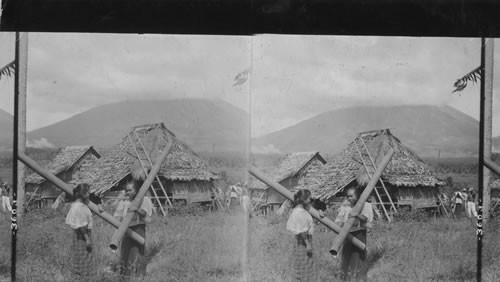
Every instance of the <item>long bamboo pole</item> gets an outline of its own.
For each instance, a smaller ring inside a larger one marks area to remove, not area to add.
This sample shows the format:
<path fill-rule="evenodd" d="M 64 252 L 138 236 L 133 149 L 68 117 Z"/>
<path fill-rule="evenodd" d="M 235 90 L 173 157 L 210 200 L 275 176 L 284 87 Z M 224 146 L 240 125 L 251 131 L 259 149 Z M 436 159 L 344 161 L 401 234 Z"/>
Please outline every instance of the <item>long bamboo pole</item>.
<path fill-rule="evenodd" d="M 500 176 L 500 166 L 495 163 L 490 159 L 485 156 L 484 159 L 484 163 L 487 168 L 494 172 L 499 176 Z"/>
<path fill-rule="evenodd" d="M 64 182 L 52 174 L 46 171 L 33 160 L 21 152 L 18 152 L 18 157 L 23 163 L 34 171 L 39 174 L 57 187 L 63 191 L 72 195 L 73 193 L 72 188 Z M 119 221 L 109 214 L 105 212 L 99 212 L 97 206 L 91 202 L 90 202 L 88 206 L 92 212 L 116 228 L 120 227 L 120 221 Z M 126 231 L 129 236 L 137 242 L 143 246 L 145 241 L 142 236 L 131 230 L 127 229 Z"/>
<path fill-rule="evenodd" d="M 375 172 L 354 206 L 351 211 L 351 215 L 359 215 L 366 201 L 369 197 L 382 174 L 395 152 L 392 147 L 385 156 L 382 161 L 380 165 Z M 338 235 L 334 240 L 333 244 L 329 252 L 335 255 L 339 252 L 340 247 L 344 242 L 346 238 L 349 234 L 349 232 L 354 223 L 355 218 L 350 218 L 344 225 Z"/>
<path fill-rule="evenodd" d="M 293 194 L 288 190 L 284 187 L 278 183 L 270 179 L 261 172 L 256 168 L 250 164 L 249 170 L 250 174 L 251 174 L 264 183 L 289 200 L 293 202 Z M 342 230 L 341 227 L 336 224 L 332 221 L 326 217 L 320 217 L 319 212 L 312 207 L 310 207 L 308 211 L 312 216 L 328 228 L 338 234 Z M 350 234 L 348 234 L 347 239 L 351 241 L 355 246 L 364 251 L 366 247 L 364 243 Z"/>
<path fill-rule="evenodd" d="M 172 147 L 173 142 L 169 142 L 163 150 L 161 154 L 157 159 L 149 174 L 139 190 L 136 196 L 132 202 L 131 201 L 130 207 L 135 207 L 139 208 L 140 203 L 146 194 L 153 181 L 155 180 L 156 176 L 160 170 L 163 163 L 166 159 Z M 113 235 L 111 240 L 110 247 L 112 250 L 116 250 L 126 231 L 131 222 L 135 212 L 129 212 Z"/>

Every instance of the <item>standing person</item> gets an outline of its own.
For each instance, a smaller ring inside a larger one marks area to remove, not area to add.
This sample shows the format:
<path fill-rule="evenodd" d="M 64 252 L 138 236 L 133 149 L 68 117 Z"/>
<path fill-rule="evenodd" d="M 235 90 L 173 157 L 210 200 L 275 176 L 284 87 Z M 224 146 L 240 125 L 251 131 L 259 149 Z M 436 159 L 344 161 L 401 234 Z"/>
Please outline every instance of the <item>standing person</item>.
<path fill-rule="evenodd" d="M 460 191 L 456 191 L 458 192 L 455 192 L 452 198 L 452 201 L 454 205 L 453 208 L 453 213 L 455 217 L 461 217 L 465 208 L 464 205 L 464 200 L 465 200 L 463 195 Z"/>
<path fill-rule="evenodd" d="M 294 281 L 299 281 L 314 282 L 318 281 L 313 254 L 312 238 L 313 230 L 313 219 L 308 210 L 311 205 L 311 191 L 304 189 L 296 192 L 294 196 L 293 209 L 287 222 L 286 229 L 295 235 L 295 239 L 293 253 Z"/>
<path fill-rule="evenodd" d="M 73 269 L 73 274 L 83 277 L 91 275 L 93 271 L 93 263 L 92 242 L 91 233 L 93 222 L 92 214 L 87 205 L 89 200 L 89 194 L 90 186 L 87 184 L 78 184 L 73 191 L 73 196 L 74 200 L 66 217 L 65 223 L 69 225 L 73 230 L 72 244 L 71 248 Z"/>
<path fill-rule="evenodd" d="M 352 209 L 359 198 L 361 190 L 354 187 L 350 187 L 346 190 L 347 200 L 342 205 L 336 218 L 335 222 L 342 227 L 351 218 L 355 218 L 355 221 L 349 233 L 366 244 L 367 240 L 367 230 L 371 228 L 371 223 L 373 220 L 373 211 L 370 203 L 364 203 L 361 213 L 355 217 L 351 213 Z M 350 241 L 346 240 L 343 245 L 341 253 L 341 266 L 343 273 L 343 278 L 347 281 L 356 280 L 367 281 L 367 272 L 368 270 L 365 264 L 366 258 L 367 257 L 366 250 L 361 250 L 352 244 Z"/>
<path fill-rule="evenodd" d="M 230 205 L 229 205 L 231 210 L 235 210 L 239 203 L 238 198 L 238 194 L 235 186 L 233 184 L 230 189 Z"/>
<path fill-rule="evenodd" d="M 12 208 L 10 204 L 10 201 L 8 184 L 5 182 L 0 189 L 1 200 L 2 206 L 2 211 L 5 213 L 9 212 L 9 214 L 12 210 Z"/>
<path fill-rule="evenodd" d="M 469 218 L 472 218 L 473 215 L 476 219 L 477 218 L 477 214 L 475 202 L 476 195 L 473 188 L 471 187 L 468 192 L 467 203 L 467 207 L 466 205 L 467 210 L 467 214 Z"/>
<path fill-rule="evenodd" d="M 135 182 L 129 182 L 126 186 L 126 199 L 120 201 L 116 210 L 114 216 L 121 221 L 125 218 L 128 212 L 135 212 L 129 227 L 131 229 L 140 235 L 146 240 L 146 223 L 150 223 L 153 210 L 153 205 L 151 199 L 146 196 L 140 201 L 140 208 L 134 207 L 130 207 L 130 205 L 138 193 L 138 187 Z M 121 274 L 125 276 L 140 276 L 146 274 L 145 247 L 145 245 L 141 245 L 134 240 L 125 235 L 121 243 L 120 256 Z"/>
<path fill-rule="evenodd" d="M 243 189 L 242 194 L 241 202 L 243 211 L 244 211 L 245 215 L 247 215 L 250 219 L 252 216 L 252 209 L 250 197 L 249 197 L 247 189 Z"/>

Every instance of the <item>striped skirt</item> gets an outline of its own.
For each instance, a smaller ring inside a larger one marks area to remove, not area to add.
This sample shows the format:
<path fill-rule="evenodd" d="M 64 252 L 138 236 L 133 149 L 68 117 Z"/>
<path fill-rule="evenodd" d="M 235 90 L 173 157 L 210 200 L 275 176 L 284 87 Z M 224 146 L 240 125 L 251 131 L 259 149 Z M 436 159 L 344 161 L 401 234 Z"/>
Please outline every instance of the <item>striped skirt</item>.
<path fill-rule="evenodd" d="M 341 257 L 341 265 L 343 273 L 343 277 L 345 281 L 367 281 L 367 274 L 366 259 L 367 255 L 366 251 L 361 250 L 355 246 L 349 241 L 345 240 L 342 248 Z M 366 244 L 367 234 L 365 229 L 363 229 L 349 233 L 361 241 Z"/>
<path fill-rule="evenodd" d="M 80 276 L 89 276 L 94 271 L 93 266 L 93 255 L 92 251 L 89 252 L 86 247 L 86 243 L 85 238 L 78 230 L 74 230 L 72 238 L 72 248 L 71 246 L 72 259 L 73 273 Z M 91 230 L 88 230 L 88 235 L 91 236 Z"/>
<path fill-rule="evenodd" d="M 122 241 L 121 246 L 120 258 L 121 270 L 121 274 L 125 276 L 142 276 L 146 275 L 146 271 L 147 263 L 145 257 L 145 246 L 138 243 L 130 237 L 125 235 Z M 140 225 L 130 226 L 128 227 L 140 235 L 146 240 L 146 224 L 138 224 Z"/>
<path fill-rule="evenodd" d="M 314 254 L 310 256 L 307 255 L 307 249 L 305 244 L 300 237 L 296 236 L 292 257 L 294 270 L 293 281 L 314 282 L 319 281 L 314 260 Z M 309 236 L 309 239 L 312 245 L 312 236 Z"/>

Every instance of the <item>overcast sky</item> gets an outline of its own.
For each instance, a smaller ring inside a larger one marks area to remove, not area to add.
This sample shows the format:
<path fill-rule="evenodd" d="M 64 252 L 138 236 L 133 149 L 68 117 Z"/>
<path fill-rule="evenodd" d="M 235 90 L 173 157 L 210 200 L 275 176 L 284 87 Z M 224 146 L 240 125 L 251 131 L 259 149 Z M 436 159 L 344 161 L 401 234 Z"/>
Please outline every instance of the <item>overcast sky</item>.
<path fill-rule="evenodd" d="M 257 136 L 283 128 L 326 111 L 351 105 L 416 104 L 450 105 L 478 119 L 478 99 L 479 85 L 471 85 L 460 95 L 451 93 L 455 80 L 479 65 L 480 39 L 375 37 L 295 36 L 262 35 L 251 37 L 77 34 L 29 34 L 28 111 L 28 130 L 51 124 L 98 105 L 130 99 L 157 99 L 187 97 L 199 97 L 223 99 L 245 110 L 249 110 L 248 93 L 252 94 L 252 135 Z M 0 67 L 14 58 L 14 33 L 0 33 Z M 12 113 L 12 99 L 13 79 L 0 81 L 0 108 Z M 252 72 L 251 79 L 241 86 L 232 87 L 234 75 L 251 66 Z M 500 98 L 495 92 L 494 103 L 494 134 L 500 136 Z M 500 49 L 496 47 L 495 73 L 500 75 Z M 500 85 L 500 79 L 495 79 L 495 89 Z"/>

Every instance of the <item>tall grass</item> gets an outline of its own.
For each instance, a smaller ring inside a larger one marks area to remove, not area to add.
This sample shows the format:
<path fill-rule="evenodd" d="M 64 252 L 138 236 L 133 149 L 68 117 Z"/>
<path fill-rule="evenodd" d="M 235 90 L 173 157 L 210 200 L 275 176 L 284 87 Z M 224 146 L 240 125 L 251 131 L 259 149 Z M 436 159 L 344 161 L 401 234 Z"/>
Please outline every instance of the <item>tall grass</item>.
<path fill-rule="evenodd" d="M 474 223 L 466 219 L 429 218 L 424 220 L 400 221 L 391 223 L 377 222 L 368 236 L 369 281 L 475 281 L 476 257 L 476 239 Z M 148 227 L 147 239 L 148 276 L 131 281 L 241 281 L 242 273 L 241 257 L 243 252 L 243 221 L 240 214 L 205 213 L 197 216 L 182 215 L 156 218 Z M 65 212 L 54 212 L 48 209 L 27 214 L 22 221 L 18 236 L 18 281 L 73 281 L 70 270 L 70 257 L 71 231 L 64 223 Z M 291 281 L 291 253 L 293 238 L 285 229 L 286 218 L 274 215 L 266 218 L 258 216 L 251 219 L 249 224 L 248 263 L 252 281 Z M 96 217 L 93 235 L 95 245 L 96 271 L 89 281 L 120 281 L 119 275 L 111 271 L 118 261 L 118 253 L 112 253 L 108 246 L 114 230 Z M 313 242 L 319 275 L 322 281 L 338 281 L 339 260 L 328 253 L 335 234 L 317 224 Z M 483 258 L 483 281 L 500 281 L 500 222 L 492 220 L 485 231 Z M 10 233 L 8 221 L 2 220 L 0 238 L 0 276 L 8 277 L 10 261 Z"/>
<path fill-rule="evenodd" d="M 148 275 L 140 279 L 134 279 L 131 281 L 238 281 L 241 275 L 240 263 L 243 245 L 241 241 L 243 231 L 241 216 L 218 213 L 207 213 L 201 216 L 187 216 L 155 217 L 152 223 L 148 225 L 146 239 L 147 243 Z M 72 281 L 70 259 L 71 230 L 64 223 L 65 212 L 54 212 L 48 208 L 26 215 L 19 233 L 18 256 L 18 267 L 17 274 L 20 281 Z M 118 253 L 113 253 L 108 246 L 114 229 L 96 217 L 93 233 L 96 272 L 88 281 L 120 281 L 119 275 L 111 271 L 118 262 Z"/>
<path fill-rule="evenodd" d="M 465 219 L 459 220 L 444 218 L 430 218 L 426 221 L 400 222 L 390 223 L 378 222 L 368 235 L 368 275 L 370 281 L 475 281 L 476 269 L 476 240 L 475 225 L 470 221 Z M 285 230 L 286 217 L 271 216 L 270 218 L 254 218 L 250 224 L 250 265 L 253 281 L 291 281 L 291 264 L 290 255 L 294 238 Z M 319 225 L 313 237 L 314 254 L 316 258 L 318 272 L 322 281 L 337 281 L 340 270 L 340 260 L 331 256 L 328 251 L 335 237 L 334 233 Z M 483 260 L 483 281 L 500 281 L 500 237 L 498 233 L 499 223 L 494 221 L 488 226 L 484 243 Z"/>

